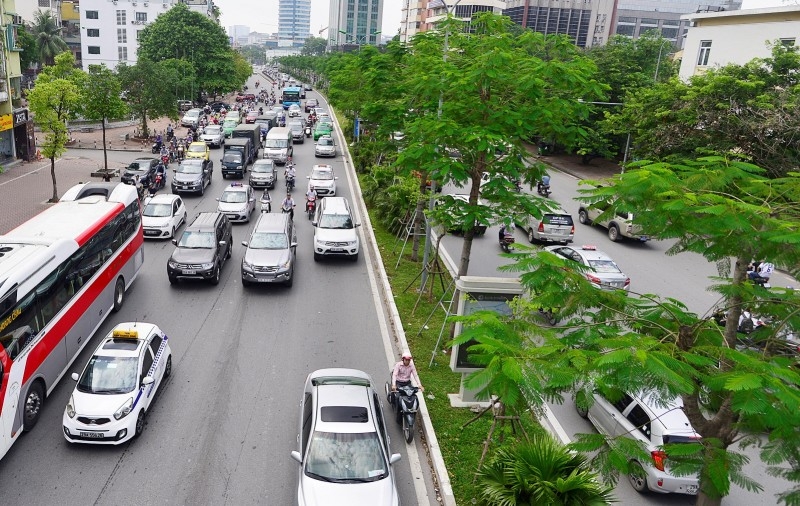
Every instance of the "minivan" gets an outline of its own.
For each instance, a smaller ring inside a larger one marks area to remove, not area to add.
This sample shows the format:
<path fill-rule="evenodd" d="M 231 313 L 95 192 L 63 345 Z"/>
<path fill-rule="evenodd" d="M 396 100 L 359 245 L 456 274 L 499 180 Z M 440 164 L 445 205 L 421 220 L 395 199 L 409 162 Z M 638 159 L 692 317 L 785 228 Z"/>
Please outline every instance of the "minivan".
<path fill-rule="evenodd" d="M 349 257 L 352 261 L 357 262 L 360 242 L 356 229 L 361 224 L 355 223 L 347 200 L 342 197 L 326 197 L 321 199 L 312 222 L 314 229 L 314 260 L 318 261 L 327 256 L 342 256 Z"/>
<path fill-rule="evenodd" d="M 572 242 L 574 237 L 574 225 L 572 216 L 560 209 L 553 211 L 540 211 L 539 216 L 533 215 L 515 217 L 515 221 L 516 225 L 524 229 L 530 242 L 552 242 L 564 244 Z"/>
<path fill-rule="evenodd" d="M 286 127 L 277 127 L 272 129 L 267 133 L 267 137 L 263 147 L 263 158 L 271 159 L 280 165 L 285 165 L 288 159 L 293 153 L 293 145 L 292 133 L 290 129 Z"/>
<path fill-rule="evenodd" d="M 242 285 L 247 286 L 254 283 L 281 283 L 287 286 L 292 286 L 294 275 L 295 255 L 297 243 L 295 227 L 289 213 L 262 213 L 248 240 L 241 243 L 246 249 L 242 261 L 241 267 Z"/>

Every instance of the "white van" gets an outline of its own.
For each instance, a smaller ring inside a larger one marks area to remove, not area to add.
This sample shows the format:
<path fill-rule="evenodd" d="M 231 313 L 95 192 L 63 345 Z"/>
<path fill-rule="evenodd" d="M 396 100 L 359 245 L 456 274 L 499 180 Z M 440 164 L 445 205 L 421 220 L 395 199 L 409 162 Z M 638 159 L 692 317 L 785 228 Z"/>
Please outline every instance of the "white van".
<path fill-rule="evenodd" d="M 292 133 L 290 129 L 286 127 L 277 127 L 269 130 L 267 134 L 266 140 L 263 145 L 263 158 L 269 159 L 273 160 L 276 164 L 282 165 L 286 164 L 288 157 L 293 156 L 293 146 Z"/>

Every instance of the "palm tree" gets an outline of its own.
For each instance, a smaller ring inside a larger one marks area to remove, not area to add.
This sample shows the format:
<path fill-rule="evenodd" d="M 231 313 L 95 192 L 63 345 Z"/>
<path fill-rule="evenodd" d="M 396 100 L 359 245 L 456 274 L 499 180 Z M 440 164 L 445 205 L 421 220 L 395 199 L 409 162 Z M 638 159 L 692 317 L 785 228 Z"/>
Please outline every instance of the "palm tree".
<path fill-rule="evenodd" d="M 49 10 L 43 11 L 40 9 L 34 14 L 34 22 L 31 28 L 41 60 L 42 64 L 52 65 L 56 55 L 69 49 L 67 44 L 61 37 L 61 29 Z"/>
<path fill-rule="evenodd" d="M 612 488 L 599 483 L 595 474 L 588 467 L 586 458 L 580 454 L 574 453 L 546 434 L 537 434 L 530 443 L 522 443 L 513 447 L 500 449 L 491 461 L 478 472 L 479 488 L 479 496 L 483 504 L 494 506 L 548 505 L 553 506 L 600 506 L 616 502 L 612 495 Z"/>

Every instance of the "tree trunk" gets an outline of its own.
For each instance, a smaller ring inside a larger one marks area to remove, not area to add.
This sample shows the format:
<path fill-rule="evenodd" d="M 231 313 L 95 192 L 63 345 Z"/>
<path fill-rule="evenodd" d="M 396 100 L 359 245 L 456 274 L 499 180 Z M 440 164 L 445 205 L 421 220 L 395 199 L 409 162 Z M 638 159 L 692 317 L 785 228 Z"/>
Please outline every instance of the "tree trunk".
<path fill-rule="evenodd" d="M 53 193 L 50 202 L 53 203 L 57 203 L 59 199 L 58 197 L 57 184 L 56 176 L 55 171 L 55 156 L 50 156 L 51 168 L 51 176 L 53 189 Z"/>
<path fill-rule="evenodd" d="M 104 168 L 107 172 L 108 167 L 107 158 L 106 132 L 106 123 L 105 118 L 101 119 L 102 133 L 103 148 L 104 158 Z"/>
<path fill-rule="evenodd" d="M 149 137 L 148 133 L 149 135 L 147 124 L 147 111 L 145 110 L 143 111 L 142 112 L 142 137 L 146 139 Z"/>
<path fill-rule="evenodd" d="M 417 203 L 414 216 L 413 230 L 412 249 L 411 260 L 416 263 L 419 259 L 419 253 L 420 242 L 425 206 L 427 200 L 425 191 L 427 186 L 426 177 L 422 176 L 420 184 L 421 196 Z"/>

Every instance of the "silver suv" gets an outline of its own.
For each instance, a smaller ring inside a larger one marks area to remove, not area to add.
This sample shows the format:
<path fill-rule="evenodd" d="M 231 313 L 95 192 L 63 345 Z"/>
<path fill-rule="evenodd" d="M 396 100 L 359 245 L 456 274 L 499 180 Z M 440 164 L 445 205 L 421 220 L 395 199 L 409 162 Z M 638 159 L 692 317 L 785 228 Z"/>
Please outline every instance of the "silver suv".
<path fill-rule="evenodd" d="M 632 438 L 641 442 L 651 457 L 648 461 L 631 461 L 629 479 L 631 486 L 638 492 L 680 493 L 692 495 L 698 494 L 698 476 L 676 476 L 671 473 L 669 459 L 663 448 L 663 444 L 697 443 L 701 436 L 695 432 L 684 412 L 681 399 L 677 398 L 666 404 L 647 394 L 636 395 L 622 394 L 620 398 L 613 401 L 595 392 L 590 406 L 584 394 L 578 391 L 575 400 L 577 413 L 591 422 L 600 433 L 609 436 L 619 436 Z"/>
<path fill-rule="evenodd" d="M 524 229 L 531 244 L 536 241 L 545 242 L 557 242 L 562 244 L 566 244 L 572 242 L 574 237 L 574 225 L 572 216 L 561 210 L 551 212 L 545 212 L 538 216 L 530 215 L 526 217 L 517 217 L 515 220 L 516 225 Z"/>
<path fill-rule="evenodd" d="M 609 240 L 616 242 L 624 238 L 632 239 L 644 242 L 650 239 L 647 235 L 643 235 L 641 227 L 633 224 L 634 213 L 617 211 L 599 222 L 597 219 L 607 209 L 608 205 L 596 204 L 588 207 L 582 206 L 579 209 L 579 222 L 586 225 L 590 225 L 594 223 L 607 228 Z"/>
<path fill-rule="evenodd" d="M 241 272 L 243 285 L 247 286 L 253 283 L 282 283 L 288 286 L 292 285 L 294 277 L 295 256 L 297 243 L 296 232 L 290 215 L 286 213 L 261 213 L 249 240 L 241 243 L 247 248 L 242 259 Z"/>

